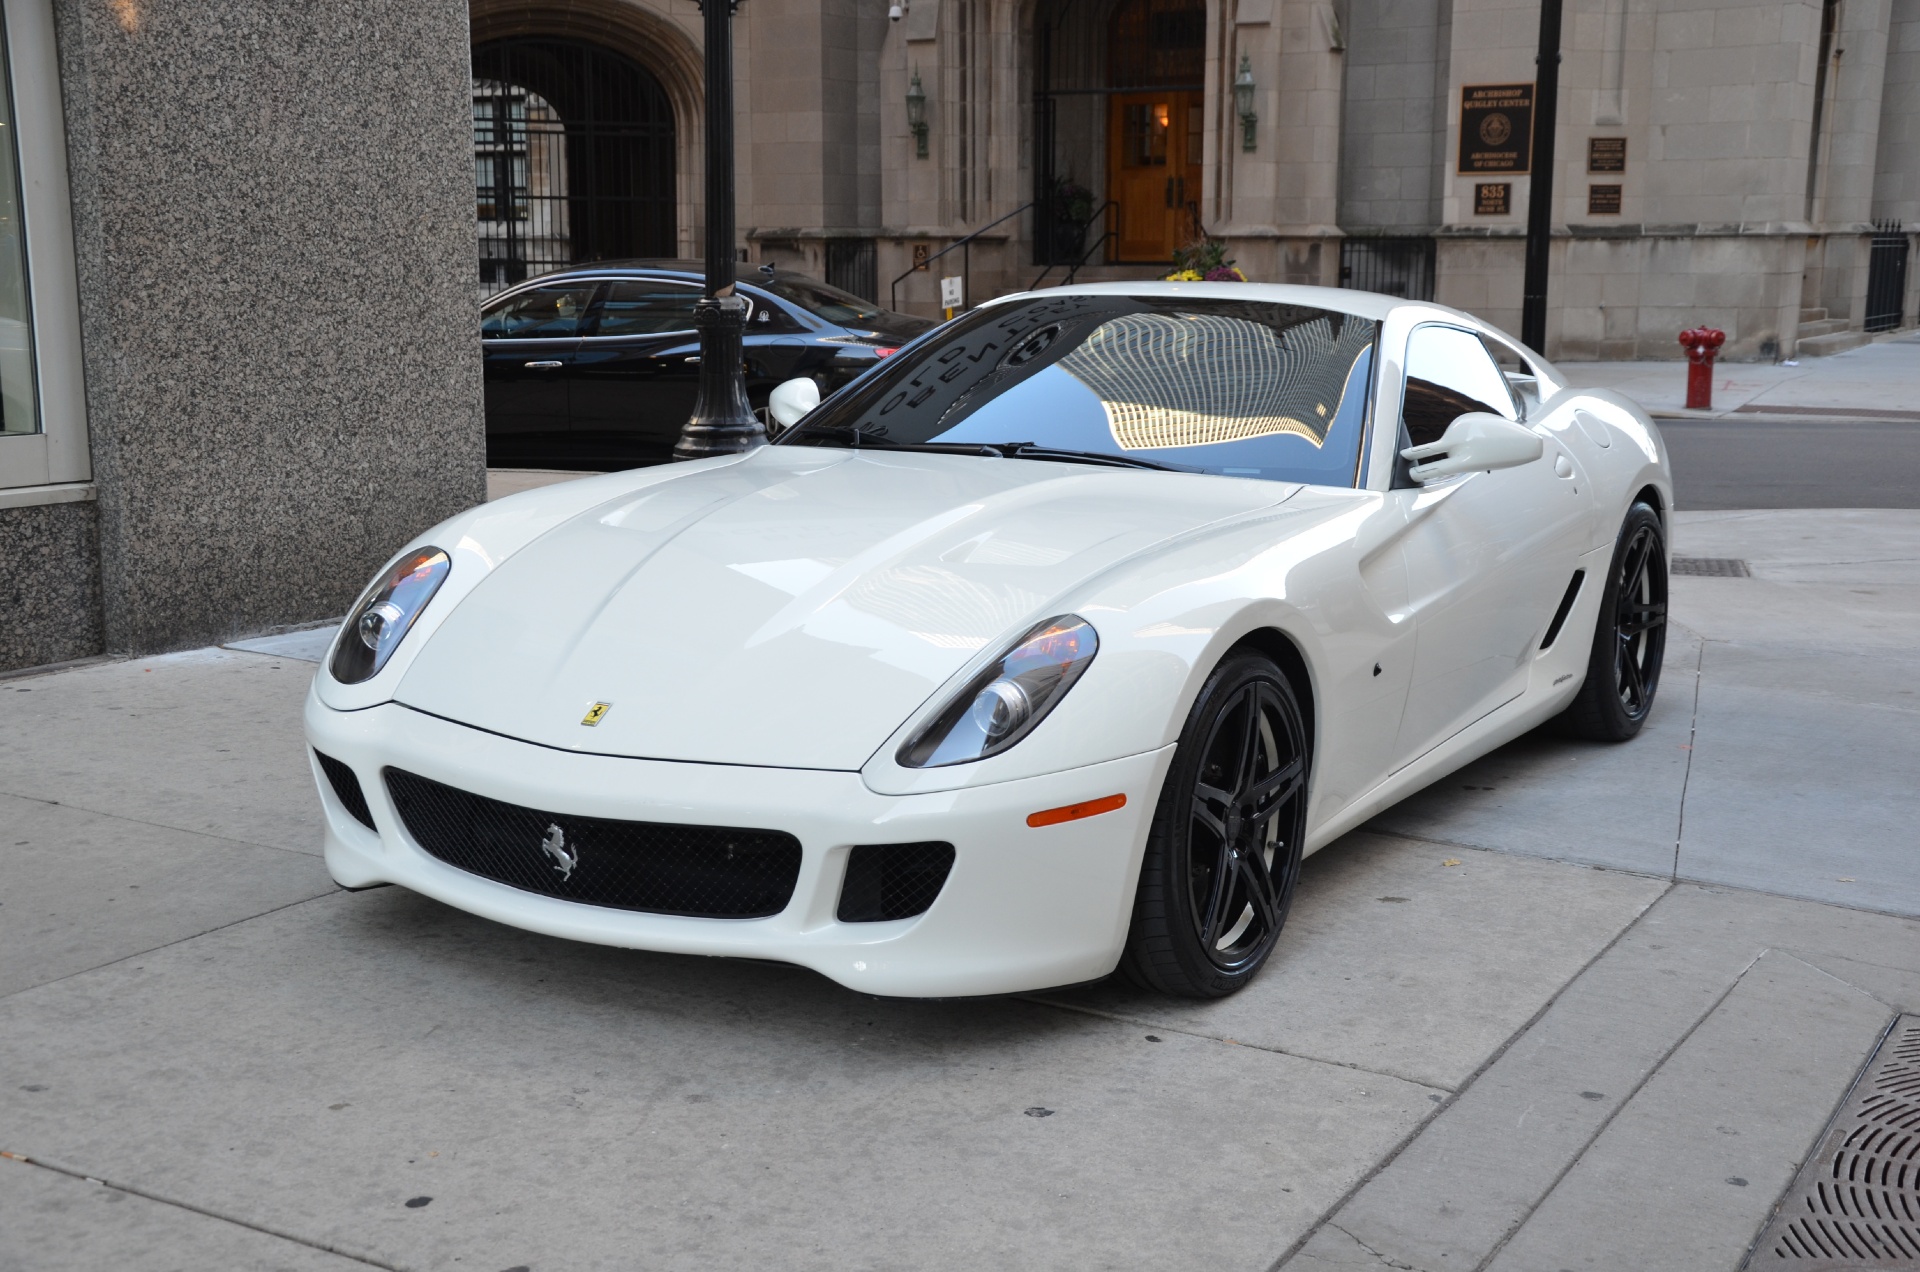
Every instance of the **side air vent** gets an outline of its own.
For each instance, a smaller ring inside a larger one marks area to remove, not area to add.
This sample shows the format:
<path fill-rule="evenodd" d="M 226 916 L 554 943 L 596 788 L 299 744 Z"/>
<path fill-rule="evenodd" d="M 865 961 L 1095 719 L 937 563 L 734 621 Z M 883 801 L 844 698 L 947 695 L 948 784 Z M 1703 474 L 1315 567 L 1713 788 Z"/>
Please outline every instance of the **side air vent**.
<path fill-rule="evenodd" d="M 316 751 L 314 754 L 341 804 L 358 821 L 370 829 L 376 829 L 364 792 L 353 769 L 341 761 Z"/>
<path fill-rule="evenodd" d="M 1540 648 L 1544 650 L 1551 647 L 1557 638 L 1579 594 L 1584 578 L 1584 570 L 1576 570 L 1541 642 Z"/>
<path fill-rule="evenodd" d="M 874 922 L 909 918 L 926 912 L 942 889 L 956 857 L 954 846 L 945 841 L 900 844 L 856 846 L 852 848 L 836 914 L 840 922 Z"/>

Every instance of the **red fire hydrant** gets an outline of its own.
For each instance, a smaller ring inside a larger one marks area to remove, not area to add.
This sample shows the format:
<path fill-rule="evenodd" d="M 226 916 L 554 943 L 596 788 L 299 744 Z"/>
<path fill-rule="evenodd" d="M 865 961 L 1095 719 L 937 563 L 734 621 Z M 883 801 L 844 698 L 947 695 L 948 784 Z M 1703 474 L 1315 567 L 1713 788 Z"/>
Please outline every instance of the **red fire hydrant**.
<path fill-rule="evenodd" d="M 1686 409 L 1710 410 L 1714 363 L 1720 348 L 1726 337 L 1724 331 L 1707 327 L 1683 330 L 1677 339 L 1685 349 L 1689 364 Z"/>

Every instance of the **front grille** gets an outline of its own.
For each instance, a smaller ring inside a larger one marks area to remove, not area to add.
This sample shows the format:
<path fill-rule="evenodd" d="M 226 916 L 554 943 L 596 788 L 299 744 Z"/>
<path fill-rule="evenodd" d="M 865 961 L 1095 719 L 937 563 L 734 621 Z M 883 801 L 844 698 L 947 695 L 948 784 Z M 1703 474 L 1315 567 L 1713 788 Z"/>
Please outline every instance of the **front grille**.
<path fill-rule="evenodd" d="M 535 810 L 483 797 L 392 768 L 385 770 L 387 788 L 407 830 L 424 850 L 446 863 L 491 880 L 537 894 L 610 908 L 707 918 L 757 918 L 779 913 L 789 902 L 799 874 L 802 850 L 795 836 L 781 831 L 624 821 Z"/>
<path fill-rule="evenodd" d="M 370 829 L 376 828 L 361 785 L 353 769 L 344 763 L 315 750 L 314 754 L 341 804 L 355 819 Z"/>
<path fill-rule="evenodd" d="M 852 848 L 836 914 L 841 922 L 876 922 L 912 917 L 926 912 L 942 889 L 956 857 L 954 846 L 943 841 L 902 844 L 857 846 Z"/>

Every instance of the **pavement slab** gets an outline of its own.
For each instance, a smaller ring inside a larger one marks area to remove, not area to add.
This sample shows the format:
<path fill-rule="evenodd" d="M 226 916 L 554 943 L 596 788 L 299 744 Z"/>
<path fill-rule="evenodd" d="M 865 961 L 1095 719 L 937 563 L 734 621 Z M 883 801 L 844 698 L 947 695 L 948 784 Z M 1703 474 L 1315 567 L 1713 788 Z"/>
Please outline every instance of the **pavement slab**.
<path fill-rule="evenodd" d="M 1887 1020 L 1920 992 L 1920 922 L 1742 891 L 1682 885 L 1673 888 L 1579 976 L 1410 1142 L 1334 1212 L 1285 1266 L 1292 1270 L 1384 1266 L 1433 1272 L 1482 1266 L 1497 1253 L 1517 1268 L 1734 1267 Z M 1686 1099 L 1707 1108 L 1773 1172 L 1700 1175 L 1684 1137 L 1693 1133 L 1663 1085 L 1682 1080 Z M 1653 1193 L 1637 1199 L 1646 1221 L 1590 1211 L 1631 1190 L 1611 1173 L 1575 1170 L 1650 1089 L 1659 1098 L 1640 1107 L 1631 1142 Z M 1663 1262 L 1656 1252 L 1609 1247 L 1607 1234 L 1620 1227 L 1645 1229 L 1697 1261 Z M 1661 1209 L 1670 1193 L 1718 1215 L 1705 1256 L 1685 1236 L 1687 1209 Z M 1744 1082 L 1762 1092 L 1757 1103 L 1713 1092 Z M 1723 1197 L 1731 1174 L 1749 1180 L 1747 1193 Z M 1519 1242 L 1551 1198 L 1557 1198 L 1541 1229 Z M 1862 965 L 1845 953 L 1877 953 L 1885 962 Z M 1590 1263 L 1579 1262 L 1589 1252 L 1610 1254 Z"/>
<path fill-rule="evenodd" d="M 309 854 L 198 835 L 49 803 L 0 794 L 0 964 L 0 997 L 337 890 L 320 861 Z"/>
<path fill-rule="evenodd" d="M 627 1268 L 642 1248 L 649 1268 L 1264 1267 L 1435 1108 L 1426 1086 L 1169 1030 L 1149 1041 L 1142 1027 L 1011 999 L 935 1003 L 869 1000 L 798 969 L 578 946 L 496 926 L 395 888 L 312 901 L 111 967 L 0 1000 L 0 1147 L 403 1267 Z"/>
<path fill-rule="evenodd" d="M 308 662 L 214 649 L 100 664 L 49 675 L 0 682 L 0 793 L 246 842 L 321 854 L 323 822 L 298 721 L 313 668 Z"/>
<path fill-rule="evenodd" d="M 214 1269 L 246 1269 L 250 1272 L 364 1272 L 367 1264 L 206 1215 L 31 1164 L 0 1160 L 0 1215 L 8 1218 L 0 1232 L 0 1271 L 25 1272 L 51 1268 L 116 1269 L 125 1272 L 210 1272 Z"/>
<path fill-rule="evenodd" d="M 1173 999 L 1143 991 L 1118 978 L 1042 1000 L 1131 1021 L 1388 1074 L 1441 1091 L 1455 1090 L 1666 888 L 1660 880 L 1359 832 L 1334 843 L 1305 862 L 1298 900 L 1278 949 L 1257 981 L 1233 997 L 1212 1003 Z"/>

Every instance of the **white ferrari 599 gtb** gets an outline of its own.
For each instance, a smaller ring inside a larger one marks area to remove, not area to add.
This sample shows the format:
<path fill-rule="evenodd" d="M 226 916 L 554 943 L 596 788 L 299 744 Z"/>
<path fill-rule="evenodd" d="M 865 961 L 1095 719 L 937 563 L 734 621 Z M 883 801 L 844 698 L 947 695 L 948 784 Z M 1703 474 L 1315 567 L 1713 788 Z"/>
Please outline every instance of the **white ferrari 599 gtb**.
<path fill-rule="evenodd" d="M 953 996 L 1028 990 L 1125 973 L 1168 994 L 1219 996 L 1248 983 L 1276 946 L 1306 855 L 1443 774 L 1553 717 L 1589 739 L 1626 740 L 1647 718 L 1662 667 L 1671 486 L 1662 440 L 1647 415 L 1621 396 L 1571 390 L 1554 368 L 1488 325 L 1444 307 L 1343 290 L 1237 284 L 1112 284 L 1017 295 L 978 308 L 922 337 L 824 402 L 804 380 L 777 389 L 772 413 L 793 426 L 757 452 L 583 479 L 474 508 L 420 536 L 381 571 L 338 635 L 306 705 L 305 724 L 327 818 L 326 863 L 344 888 L 395 883 L 504 924 L 612 946 L 789 961 L 874 995 Z"/>

